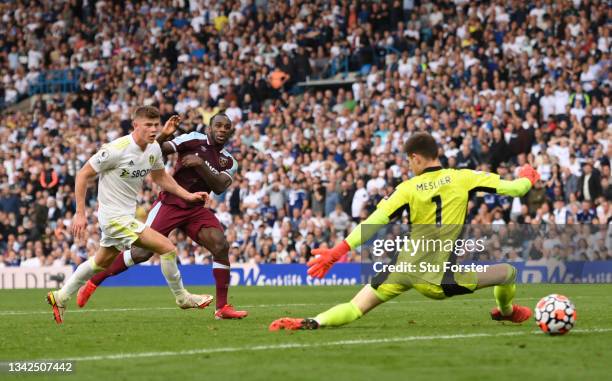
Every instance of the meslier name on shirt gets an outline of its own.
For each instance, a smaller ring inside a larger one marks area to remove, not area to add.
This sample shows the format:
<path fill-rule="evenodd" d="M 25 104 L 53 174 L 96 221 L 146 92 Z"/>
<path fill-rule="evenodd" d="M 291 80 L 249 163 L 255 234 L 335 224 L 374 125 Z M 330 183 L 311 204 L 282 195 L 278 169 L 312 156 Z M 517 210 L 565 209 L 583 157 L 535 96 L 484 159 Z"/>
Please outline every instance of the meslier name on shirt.
<path fill-rule="evenodd" d="M 443 185 L 448 184 L 452 181 L 450 176 L 446 176 L 432 181 L 420 183 L 416 185 L 416 189 L 419 191 L 426 191 L 435 189 Z"/>

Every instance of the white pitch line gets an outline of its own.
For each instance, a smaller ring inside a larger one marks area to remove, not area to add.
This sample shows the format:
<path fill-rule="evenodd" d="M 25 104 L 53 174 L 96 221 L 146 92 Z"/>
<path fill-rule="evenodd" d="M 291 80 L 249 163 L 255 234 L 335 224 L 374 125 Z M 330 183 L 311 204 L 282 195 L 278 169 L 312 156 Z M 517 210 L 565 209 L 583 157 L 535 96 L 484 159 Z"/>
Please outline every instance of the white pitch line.
<path fill-rule="evenodd" d="M 520 336 L 530 334 L 544 334 L 539 331 L 523 332 L 487 333 L 460 334 L 452 335 L 408 336 L 404 337 L 373 339 L 347 340 L 317 343 L 294 343 L 237 347 L 206 348 L 178 351 L 145 352 L 131 353 L 123 353 L 104 355 L 73 357 L 69 358 L 52 360 L 44 359 L 39 361 L 93 361 L 122 360 L 138 358 L 147 358 L 173 356 L 182 356 L 219 353 L 246 352 L 291 349 L 316 348 L 321 347 L 397 343 L 430 340 L 447 340 L 494 337 Z M 601 328 L 597 329 L 574 329 L 571 334 L 577 334 L 582 333 L 586 334 L 608 332 L 612 331 L 612 328 Z"/>
<path fill-rule="evenodd" d="M 104 312 L 122 312 L 145 311 L 168 310 L 179 310 L 178 307 L 143 307 L 141 308 L 116 308 L 94 309 L 69 309 L 64 312 L 69 313 L 82 313 L 93 312 L 97 313 Z M 303 306 L 326 305 L 330 303 L 296 303 L 294 304 L 272 304 L 250 305 L 240 306 L 243 308 L 261 308 L 290 306 Z M 0 316 L 17 315 L 26 315 L 49 314 L 51 310 L 47 310 L 45 311 L 0 311 Z"/>
<path fill-rule="evenodd" d="M 167 310 L 178 310 L 178 307 L 141 307 L 139 308 L 112 308 L 90 309 L 67 309 L 65 313 L 89 313 L 124 312 L 160 311 Z M 333 306 L 335 302 L 331 302 L 327 303 L 300 303 L 278 304 L 241 305 L 240 308 L 264 308 L 287 307 L 318 306 Z M 51 310 L 28 311 L 26 310 L 20 311 L 0 310 L 0 316 L 29 315 L 49 314 Z M 385 302 L 385 304 L 414 303 L 430 303 L 433 301 L 428 299 L 426 300 L 394 301 Z M 473 299 L 463 299 L 464 302 L 470 302 L 493 301 L 493 298 L 477 298 Z M 515 298 L 515 300 L 539 300 L 539 298 L 533 297 L 526 297 L 522 298 Z M 451 300 L 458 301 L 462 299 L 453 299 Z M 574 297 L 571 299 L 575 299 L 579 297 Z"/>
<path fill-rule="evenodd" d="M 177 307 L 142 307 L 138 308 L 113 308 L 91 309 L 69 309 L 64 312 L 66 313 L 83 313 L 128 312 L 157 311 L 170 310 L 177 310 Z M 333 306 L 333 302 L 328 303 L 300 303 L 278 304 L 241 305 L 240 308 L 260 308 L 283 307 L 316 306 Z M 0 316 L 25 315 L 31 315 L 46 314 L 50 313 L 50 310 L 32 311 L 22 311 L 0 310 Z M 414 303 L 430 303 L 433 301 L 428 299 L 426 300 L 397 301 L 389 301 L 384 304 Z M 464 299 L 465 302 L 470 302 L 491 301 L 491 298 L 477 298 L 473 299 Z M 525 297 L 521 298 L 516 298 L 513 300 L 538 300 L 541 298 L 533 297 Z M 581 296 L 576 296 L 571 299 L 583 298 Z M 462 300 L 457 298 L 451 300 L 456 301 Z"/>

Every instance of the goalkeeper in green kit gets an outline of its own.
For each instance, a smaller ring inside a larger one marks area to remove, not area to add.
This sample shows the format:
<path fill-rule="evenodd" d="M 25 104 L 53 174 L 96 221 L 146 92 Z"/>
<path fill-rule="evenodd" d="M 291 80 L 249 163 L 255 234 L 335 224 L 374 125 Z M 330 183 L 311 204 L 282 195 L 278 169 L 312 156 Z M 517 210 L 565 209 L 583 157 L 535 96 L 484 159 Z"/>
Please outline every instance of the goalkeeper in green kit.
<path fill-rule="evenodd" d="M 439 230 L 445 230 L 448 237 L 457 238 L 465 221 L 470 192 L 482 191 L 515 197 L 524 196 L 541 176 L 529 164 L 521 168 L 518 179 L 511 181 L 502 180 L 499 175 L 465 169 L 443 169 L 437 157 L 438 148 L 433 136 L 420 132 L 412 135 L 404 146 L 411 169 L 416 176 L 398 185 L 392 195 L 380 202 L 374 212 L 348 235 L 341 243 L 330 249 L 322 248 L 313 250 L 314 258 L 309 261 L 308 275 L 322 279 L 336 261 L 349 251 L 355 249 L 370 238 L 375 232 L 372 226 L 381 227 L 406 212 L 413 231 L 420 229 L 427 230 L 434 226 Z M 530 318 L 532 314 L 530 308 L 514 304 L 516 272 L 515 266 L 506 263 L 487 266 L 483 272 L 454 272 L 447 271 L 406 274 L 377 274 L 371 283 L 362 288 L 350 302 L 338 305 L 312 318 L 283 318 L 273 321 L 269 328 L 272 332 L 283 329 L 291 330 L 341 326 L 353 322 L 377 306 L 412 288 L 426 296 L 435 299 L 442 299 L 456 295 L 472 293 L 481 288 L 492 287 L 496 305 L 491 312 L 491 319 L 520 323 Z M 452 252 L 439 250 L 434 253 L 423 252 L 419 257 L 441 264 L 449 261 Z M 405 255 L 409 262 L 415 260 Z"/>

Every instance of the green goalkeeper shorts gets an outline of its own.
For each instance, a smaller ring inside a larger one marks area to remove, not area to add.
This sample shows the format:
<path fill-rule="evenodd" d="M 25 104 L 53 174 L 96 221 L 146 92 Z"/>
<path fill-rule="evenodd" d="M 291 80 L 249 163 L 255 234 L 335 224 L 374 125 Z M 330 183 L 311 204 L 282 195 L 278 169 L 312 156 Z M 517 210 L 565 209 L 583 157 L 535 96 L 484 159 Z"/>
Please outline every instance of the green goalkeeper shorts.
<path fill-rule="evenodd" d="M 434 299 L 443 299 L 456 295 L 473 293 L 477 286 L 477 274 L 474 272 L 464 272 L 450 273 L 445 274 L 442 284 L 436 284 L 415 278 L 409 281 L 404 276 L 402 284 L 392 283 L 384 283 L 379 285 L 373 284 L 371 286 L 374 292 L 381 301 L 385 302 L 395 297 L 408 290 L 413 289 L 425 296 Z"/>

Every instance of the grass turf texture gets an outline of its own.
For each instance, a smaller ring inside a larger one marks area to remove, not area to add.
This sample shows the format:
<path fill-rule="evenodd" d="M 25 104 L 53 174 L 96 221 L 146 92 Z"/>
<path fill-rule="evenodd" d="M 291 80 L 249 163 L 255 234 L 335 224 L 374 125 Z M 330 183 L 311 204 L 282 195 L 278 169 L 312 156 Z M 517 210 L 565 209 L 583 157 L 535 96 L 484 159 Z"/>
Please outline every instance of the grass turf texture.
<path fill-rule="evenodd" d="M 286 380 L 431 379 L 478 379 L 513 380 L 606 379 L 610 376 L 612 352 L 612 285 L 520 285 L 517 293 L 518 303 L 533 307 L 539 298 L 551 293 L 563 293 L 575 303 L 578 313 L 577 327 L 566 336 L 550 337 L 538 332 L 533 319 L 521 325 L 491 321 L 488 314 L 494 303 L 491 289 L 442 301 L 429 300 L 411 291 L 380 307 L 356 322 L 343 328 L 292 332 L 267 332 L 271 320 L 285 316 L 313 316 L 337 303 L 349 301 L 359 287 L 235 287 L 230 290 L 231 302 L 239 308 L 247 307 L 251 315 L 243 321 L 214 321 L 212 308 L 184 311 L 174 307 L 170 292 L 165 288 L 100 288 L 82 311 L 71 301 L 62 326 L 53 323 L 50 307 L 44 302 L 45 290 L 0 290 L 0 361 L 100 357 L 87 360 L 77 360 L 74 374 L 0 375 L 0 379 L 73 380 L 166 380 L 211 379 Z M 211 287 L 190 287 L 191 292 L 215 293 Z M 112 359 L 112 355 L 141 355 L 150 353 L 142 357 Z M 175 354 L 187 350 L 196 350 L 190 354 Z"/>

